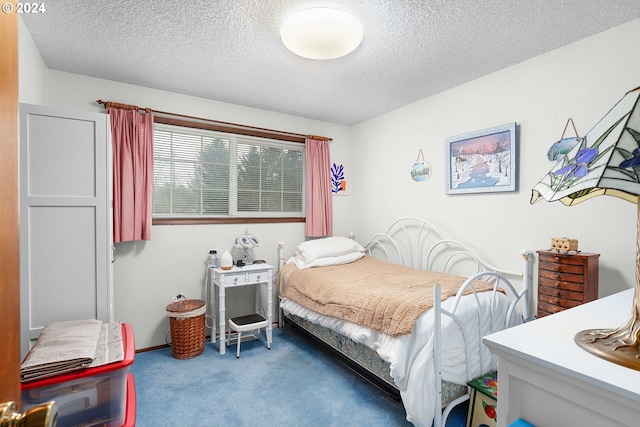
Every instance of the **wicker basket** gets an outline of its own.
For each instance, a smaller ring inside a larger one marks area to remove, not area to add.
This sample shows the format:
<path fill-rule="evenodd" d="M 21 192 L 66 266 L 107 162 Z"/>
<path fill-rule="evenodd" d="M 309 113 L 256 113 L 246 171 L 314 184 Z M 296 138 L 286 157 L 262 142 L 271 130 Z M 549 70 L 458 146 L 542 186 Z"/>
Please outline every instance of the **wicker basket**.
<path fill-rule="evenodd" d="M 182 300 L 170 304 L 165 308 L 170 319 L 170 324 L 171 342 L 173 357 L 177 359 L 188 359 L 196 357 L 204 352 L 205 334 L 205 313 L 206 309 L 205 302 L 201 300 Z"/>

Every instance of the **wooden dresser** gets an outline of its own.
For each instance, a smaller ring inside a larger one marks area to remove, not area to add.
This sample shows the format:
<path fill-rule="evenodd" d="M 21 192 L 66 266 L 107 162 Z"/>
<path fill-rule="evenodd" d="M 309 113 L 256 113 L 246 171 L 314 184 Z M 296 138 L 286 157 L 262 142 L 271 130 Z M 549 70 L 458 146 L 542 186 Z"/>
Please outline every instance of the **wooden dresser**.
<path fill-rule="evenodd" d="M 581 252 L 573 254 L 554 251 L 541 250 L 537 251 L 539 255 L 538 282 L 538 303 L 537 318 L 556 313 L 582 304 L 597 299 L 598 295 L 598 282 L 599 254 Z"/>

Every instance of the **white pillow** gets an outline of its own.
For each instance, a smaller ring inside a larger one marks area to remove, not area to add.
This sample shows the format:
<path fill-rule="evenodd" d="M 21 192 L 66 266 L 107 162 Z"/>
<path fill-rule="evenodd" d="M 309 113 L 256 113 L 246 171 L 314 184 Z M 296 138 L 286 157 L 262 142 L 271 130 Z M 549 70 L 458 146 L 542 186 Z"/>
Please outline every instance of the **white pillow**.
<path fill-rule="evenodd" d="M 337 256 L 316 258 L 310 262 L 308 262 L 301 257 L 297 256 L 292 257 L 288 262 L 294 262 L 299 270 L 303 269 L 315 267 L 329 266 L 345 264 L 351 263 L 356 261 L 363 257 L 365 253 L 359 252 L 353 252 Z"/>
<path fill-rule="evenodd" d="M 302 259 L 307 263 L 319 258 L 331 257 L 335 257 L 355 252 L 359 252 L 364 254 L 365 249 L 355 241 L 343 236 L 335 236 L 325 238 L 307 241 L 300 244 L 295 251 L 295 256 Z"/>

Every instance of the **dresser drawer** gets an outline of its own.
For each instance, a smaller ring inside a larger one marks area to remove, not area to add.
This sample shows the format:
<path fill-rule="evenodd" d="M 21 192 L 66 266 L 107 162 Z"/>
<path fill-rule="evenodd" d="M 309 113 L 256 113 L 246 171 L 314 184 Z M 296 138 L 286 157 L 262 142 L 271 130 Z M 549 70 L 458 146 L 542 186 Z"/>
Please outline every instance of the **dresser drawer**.
<path fill-rule="evenodd" d="M 554 278 L 548 278 L 543 276 L 539 276 L 538 283 L 539 281 L 539 287 L 544 286 L 561 290 L 576 292 L 583 293 L 583 282 L 574 282 L 558 280 Z"/>
<path fill-rule="evenodd" d="M 538 277 L 538 306 L 537 317 L 541 317 L 559 312 L 579 305 L 597 298 L 598 286 L 598 262 L 599 254 L 575 253 L 563 253 L 551 251 L 538 251 L 539 256 Z"/>
<path fill-rule="evenodd" d="M 584 274 L 584 265 L 549 262 L 541 261 L 539 267 L 541 271 L 547 271 L 557 273 L 569 274 L 582 275 Z"/>
<path fill-rule="evenodd" d="M 550 297 L 560 298 L 579 301 L 583 301 L 583 292 L 580 290 L 571 291 L 573 290 L 567 290 L 561 286 L 567 284 L 560 282 L 554 282 L 554 286 L 548 286 L 541 282 L 538 290 L 541 300 L 543 295 Z M 576 284 L 574 284 L 568 284 L 572 286 Z"/>
<path fill-rule="evenodd" d="M 538 251 L 540 264 L 546 263 L 550 263 L 568 265 L 577 265 L 584 266 L 587 259 L 585 256 L 579 254 L 573 255 L 552 252 Z M 596 254 L 586 254 L 589 255 L 598 255 Z"/>
<path fill-rule="evenodd" d="M 575 300 L 556 297 L 551 296 L 540 293 L 539 296 L 539 302 L 554 306 L 560 307 L 565 309 L 577 306 L 582 304 L 582 298 L 579 300 Z"/>
<path fill-rule="evenodd" d="M 554 314 L 562 311 L 566 309 L 560 307 L 547 304 L 539 301 L 538 303 L 538 307 L 537 316 L 538 318 L 543 317 L 546 315 Z"/>
<path fill-rule="evenodd" d="M 558 282 L 563 282 L 574 283 L 580 286 L 584 281 L 584 275 L 571 274 L 565 273 L 561 273 L 545 270 L 539 270 L 539 280 L 546 280 Z"/>

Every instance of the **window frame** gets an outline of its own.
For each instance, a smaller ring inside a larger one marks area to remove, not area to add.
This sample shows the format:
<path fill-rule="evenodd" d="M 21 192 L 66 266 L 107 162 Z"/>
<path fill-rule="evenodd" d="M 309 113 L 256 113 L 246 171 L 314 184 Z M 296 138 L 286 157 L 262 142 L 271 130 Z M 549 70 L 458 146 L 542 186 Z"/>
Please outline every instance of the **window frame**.
<path fill-rule="evenodd" d="M 216 216 L 204 216 L 200 217 L 186 216 L 157 217 L 152 213 L 152 225 L 184 225 L 207 224 L 240 224 L 263 223 L 300 223 L 305 222 L 306 218 L 305 212 L 306 198 L 306 181 L 303 185 L 303 196 L 302 205 L 303 211 L 301 216 L 281 216 L 275 215 L 255 216 L 248 214 L 245 216 L 228 216 L 224 217 Z M 284 133 L 280 134 L 256 128 L 237 128 L 230 126 L 209 123 L 205 121 L 197 121 L 178 119 L 156 115 L 154 118 L 154 129 L 156 124 L 161 124 L 229 134 L 233 137 L 238 135 L 300 143 L 305 144 L 305 138 Z"/>

